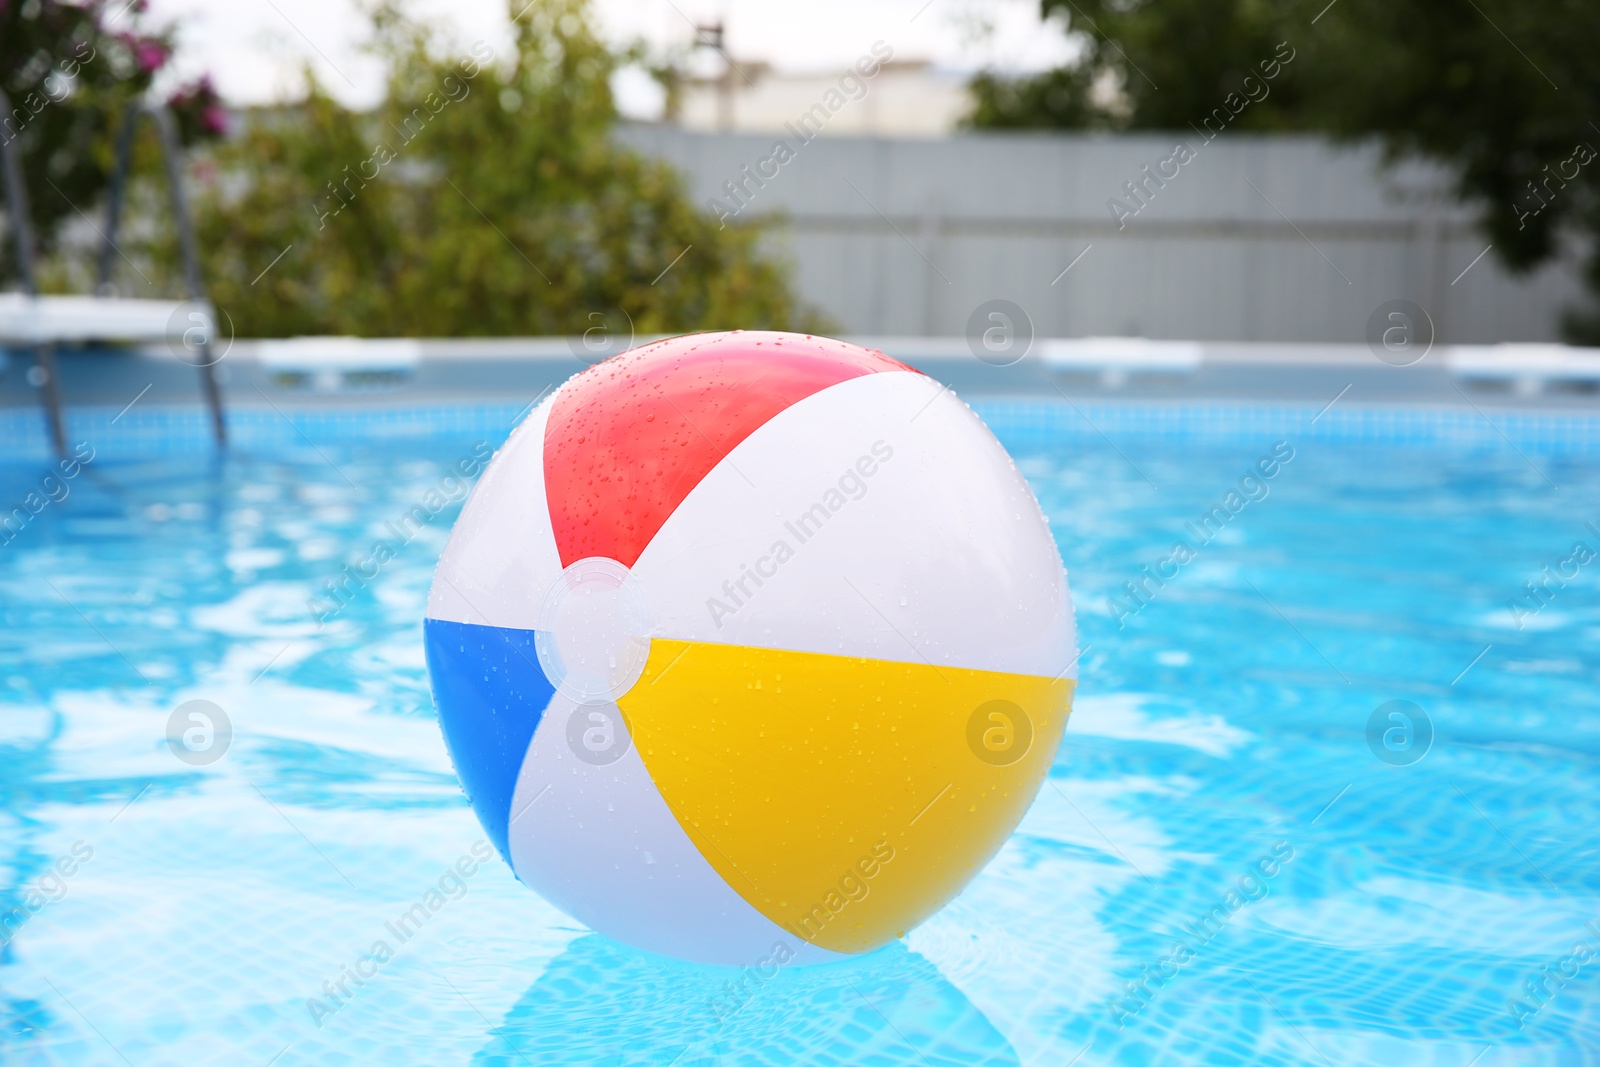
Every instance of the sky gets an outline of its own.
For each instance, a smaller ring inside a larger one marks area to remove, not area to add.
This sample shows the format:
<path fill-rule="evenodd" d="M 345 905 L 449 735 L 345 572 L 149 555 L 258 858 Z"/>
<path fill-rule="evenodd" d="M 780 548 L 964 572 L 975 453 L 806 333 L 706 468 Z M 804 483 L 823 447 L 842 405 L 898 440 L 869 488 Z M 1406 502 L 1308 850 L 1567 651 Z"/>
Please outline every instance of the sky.
<path fill-rule="evenodd" d="M 1059 27 L 1041 25 L 1038 0 L 593 0 L 604 33 L 617 43 L 641 38 L 662 50 L 690 42 L 695 22 L 723 21 L 727 51 L 737 61 L 764 61 L 787 72 L 844 69 L 880 39 L 893 47 L 896 59 L 922 59 L 948 70 L 1038 70 L 1059 64 L 1072 53 Z M 298 94 L 301 67 L 309 61 L 326 87 L 349 106 L 370 106 L 381 96 L 381 67 L 361 50 L 366 28 L 357 0 L 151 0 L 145 23 L 178 26 L 179 54 L 166 79 L 170 84 L 209 71 L 225 99 L 232 104 L 262 104 Z M 481 38 L 499 49 L 509 40 L 507 0 L 412 0 L 412 8 L 446 23 L 464 47 Z M 629 117 L 652 118 L 660 113 L 659 91 L 641 72 L 621 75 L 616 86 L 620 107 Z"/>

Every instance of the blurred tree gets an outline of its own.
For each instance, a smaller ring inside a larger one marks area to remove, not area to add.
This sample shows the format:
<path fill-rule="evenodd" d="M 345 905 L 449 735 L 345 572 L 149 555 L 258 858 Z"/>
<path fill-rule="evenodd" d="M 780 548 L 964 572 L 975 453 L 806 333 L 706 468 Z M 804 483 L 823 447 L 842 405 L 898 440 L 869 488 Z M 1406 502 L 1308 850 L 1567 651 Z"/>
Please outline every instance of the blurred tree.
<path fill-rule="evenodd" d="M 1068 68 L 1016 79 L 987 74 L 975 79 L 975 126 L 1186 130 L 1220 105 L 1284 43 L 1295 52 L 1264 98 L 1243 108 L 1229 128 L 1313 130 L 1348 138 L 1379 135 L 1393 157 L 1413 155 L 1439 161 L 1456 176 L 1456 193 L 1479 208 L 1497 256 L 1514 269 L 1528 270 L 1556 254 L 1562 233 L 1589 243 L 1588 282 L 1600 293 L 1600 259 L 1593 240 L 1600 231 L 1600 64 L 1593 60 L 1593 42 L 1600 39 L 1600 4 L 1583 0 L 1183 0 L 1041 0 L 1041 10 L 1081 42 L 1082 56 Z M 1569 316 L 1566 329 L 1574 340 L 1600 344 L 1600 314 Z"/>
<path fill-rule="evenodd" d="M 720 225 L 689 202 L 674 171 L 620 147 L 610 134 L 617 118 L 608 80 L 621 59 L 596 37 L 585 0 L 520 0 L 512 53 L 499 56 L 484 42 L 452 51 L 439 31 L 409 19 L 397 2 L 373 8 L 374 48 L 390 65 L 387 99 L 372 113 L 355 113 L 334 102 L 307 71 L 308 94 L 297 104 L 256 112 L 239 135 L 217 147 L 197 200 L 198 228 L 209 292 L 241 335 L 342 334 L 396 336 L 574 334 L 600 327 L 650 333 L 705 328 L 794 328 L 808 325 L 789 291 L 784 271 L 758 253 L 759 228 Z"/>
<path fill-rule="evenodd" d="M 0 116 L 0 141 L 16 141 L 30 198 L 31 217 L 41 254 L 51 251 L 62 224 L 93 210 L 109 179 L 116 126 L 127 105 L 143 96 L 172 53 L 172 30 L 149 30 L 142 25 L 145 2 L 112 4 L 104 0 L 0 0 L 0 85 L 11 103 L 10 113 Z M 169 100 L 186 144 L 222 133 L 225 116 L 208 78 L 180 88 Z M 18 277 L 9 228 L 0 247 L 0 285 Z"/>
<path fill-rule="evenodd" d="M 1229 92 L 1240 92 L 1246 75 L 1260 75 L 1259 63 L 1272 59 L 1300 5 L 1279 0 L 1074 0 L 1041 0 L 1042 13 L 1074 37 L 1082 50 L 1076 62 L 1062 68 L 1019 78 L 984 73 L 975 80 L 975 126 L 1006 127 L 1185 129 L 1220 104 Z M 1297 127 L 1305 107 L 1304 81 L 1276 80 L 1270 95 L 1241 113 L 1237 127 L 1257 130 Z M 1295 36 L 1304 37 L 1303 18 Z"/>

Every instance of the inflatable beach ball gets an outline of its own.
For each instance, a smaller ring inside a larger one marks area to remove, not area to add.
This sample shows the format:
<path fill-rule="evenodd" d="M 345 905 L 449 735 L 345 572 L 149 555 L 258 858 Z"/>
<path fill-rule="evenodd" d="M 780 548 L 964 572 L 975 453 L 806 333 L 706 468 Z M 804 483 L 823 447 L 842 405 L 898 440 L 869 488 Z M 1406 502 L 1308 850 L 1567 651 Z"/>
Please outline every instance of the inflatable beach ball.
<path fill-rule="evenodd" d="M 478 819 L 519 879 L 576 920 L 625 943 L 681 958 L 733 965 L 834 960 L 891 942 L 951 900 L 1000 847 L 1039 790 L 1064 730 L 1075 678 L 1075 631 L 1065 572 L 1039 506 L 1002 447 L 970 409 L 932 379 L 877 352 L 832 340 L 779 333 L 739 332 L 676 337 L 627 352 L 578 374 L 527 416 L 492 461 L 464 508 L 437 569 L 424 624 L 428 667 L 445 743 Z"/>

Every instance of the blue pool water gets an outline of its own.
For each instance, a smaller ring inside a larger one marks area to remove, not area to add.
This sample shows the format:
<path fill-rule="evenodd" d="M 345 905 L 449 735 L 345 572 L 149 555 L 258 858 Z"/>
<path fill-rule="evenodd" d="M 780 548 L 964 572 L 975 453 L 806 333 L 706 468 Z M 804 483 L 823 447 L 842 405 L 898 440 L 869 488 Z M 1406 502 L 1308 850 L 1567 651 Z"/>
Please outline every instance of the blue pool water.
<path fill-rule="evenodd" d="M 306 599 L 431 491 L 476 444 L 504 439 L 503 417 L 364 435 L 357 424 L 243 446 L 219 462 L 203 448 L 120 460 L 108 446 L 0 550 L 0 917 L 13 916 L 0 957 L 0 1061 L 9 1064 L 961 1064 L 1583 1064 L 1600 1062 L 1600 734 L 1598 558 L 1534 601 L 1523 584 L 1562 567 L 1579 540 L 1600 551 L 1600 479 L 1595 455 L 1498 438 L 1386 443 L 1295 421 L 1158 436 L 1138 421 L 985 409 L 1042 501 L 1070 570 L 1084 647 L 1077 707 L 1048 782 L 1015 836 L 961 898 L 898 944 L 853 962 L 753 979 L 637 953 L 579 928 L 490 862 L 347 998 L 323 992 L 483 837 L 459 790 L 432 716 L 419 625 L 431 571 L 460 503 L 451 503 L 340 612 L 318 625 Z M 163 740 L 174 707 L 198 698 L 224 709 L 234 733 L 222 758 L 198 767 L 179 762 Z M 1209 543 L 1186 531 L 1281 440 L 1293 454 Z M 0 503 L 7 509 L 41 486 L 45 460 L 0 462 Z M 1122 588 L 1148 565 L 1172 575 L 1136 613 Z M 1409 700 L 1412 746 L 1385 712 L 1368 742 L 1374 710 Z M 1173 574 L 1176 539 L 1196 546 Z M 338 1008 L 313 1020 L 310 997 Z"/>

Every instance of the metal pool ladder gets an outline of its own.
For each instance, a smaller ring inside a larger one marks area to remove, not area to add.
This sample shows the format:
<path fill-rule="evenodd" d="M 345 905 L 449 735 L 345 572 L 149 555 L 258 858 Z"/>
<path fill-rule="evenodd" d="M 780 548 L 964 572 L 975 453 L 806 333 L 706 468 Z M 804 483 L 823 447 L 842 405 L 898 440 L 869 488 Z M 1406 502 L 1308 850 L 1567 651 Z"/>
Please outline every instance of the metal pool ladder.
<path fill-rule="evenodd" d="M 119 132 L 116 161 L 108 194 L 106 221 L 100 253 L 97 293 L 108 293 L 116 238 L 137 124 L 141 115 L 150 116 L 157 130 L 166 173 L 171 209 L 178 232 L 187 301 L 146 300 L 107 296 L 40 296 L 37 291 L 34 236 L 16 136 L 0 141 L 0 164 L 3 168 L 5 196 L 24 290 L 19 294 L 0 294 L 0 343 L 32 346 L 43 380 L 40 385 L 52 440 L 59 454 L 67 450 L 55 356 L 56 346 L 64 342 L 181 340 L 187 350 L 195 352 L 218 446 L 227 444 L 221 396 L 211 353 L 216 317 L 202 286 L 194 232 L 183 188 L 176 127 L 170 111 L 161 106 L 139 103 L 130 107 Z M 0 115 L 12 113 L 8 97 L 0 90 Z"/>

